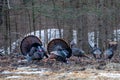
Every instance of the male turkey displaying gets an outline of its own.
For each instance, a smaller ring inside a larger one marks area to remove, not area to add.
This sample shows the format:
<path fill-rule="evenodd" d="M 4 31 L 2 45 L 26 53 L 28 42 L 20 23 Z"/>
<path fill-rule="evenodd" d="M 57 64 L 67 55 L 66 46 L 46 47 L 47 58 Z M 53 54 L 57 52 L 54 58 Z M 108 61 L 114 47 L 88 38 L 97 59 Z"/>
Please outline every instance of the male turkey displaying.
<path fill-rule="evenodd" d="M 21 42 L 20 48 L 22 53 L 25 57 L 27 60 L 28 61 L 35 60 L 39 60 L 43 59 L 43 58 L 45 55 L 47 59 L 48 57 L 44 48 L 43 48 L 41 40 L 36 36 L 32 35 L 28 35 L 30 36 L 26 36 Z"/>
<path fill-rule="evenodd" d="M 61 47 L 59 44 L 57 47 L 56 45 L 56 49 L 54 51 L 50 52 L 51 56 L 50 54 L 50 58 L 54 58 L 53 57 L 58 61 L 61 61 L 67 63 L 67 59 L 66 59 L 69 52 Z"/>
<path fill-rule="evenodd" d="M 48 53 L 50 54 L 48 60 L 53 59 L 57 59 L 55 60 L 63 62 L 67 63 L 67 58 L 70 58 L 71 56 L 72 51 L 68 44 L 62 39 L 56 38 L 58 39 L 54 39 L 49 42 L 47 46 Z"/>

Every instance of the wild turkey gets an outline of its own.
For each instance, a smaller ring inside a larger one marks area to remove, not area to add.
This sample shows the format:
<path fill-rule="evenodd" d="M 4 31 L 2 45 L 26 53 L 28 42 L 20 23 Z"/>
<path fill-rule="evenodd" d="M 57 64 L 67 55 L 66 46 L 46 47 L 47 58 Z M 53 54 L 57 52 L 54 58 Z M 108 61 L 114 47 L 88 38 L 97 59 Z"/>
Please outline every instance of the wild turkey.
<path fill-rule="evenodd" d="M 96 44 L 95 44 L 93 48 L 92 49 L 91 53 L 92 53 L 95 59 L 101 59 L 102 57 L 102 52 L 100 48 L 98 48 Z"/>
<path fill-rule="evenodd" d="M 48 52 L 50 55 L 48 60 L 54 59 L 61 62 L 67 63 L 67 61 L 68 63 L 67 58 L 71 57 L 72 50 L 71 49 L 67 43 L 62 39 L 57 38 L 59 39 L 54 39 L 49 42 L 47 48 Z"/>
<path fill-rule="evenodd" d="M 117 42 L 113 42 L 115 41 L 111 42 L 113 41 L 109 42 L 108 47 L 108 49 L 104 51 L 104 57 L 105 61 L 107 59 L 109 59 L 109 63 L 110 61 L 114 55 L 115 51 L 117 48 Z"/>
<path fill-rule="evenodd" d="M 62 46 L 55 46 L 57 47 L 54 51 L 50 52 L 51 56 L 50 54 L 50 59 L 52 57 L 53 59 L 53 55 L 54 57 L 57 61 L 61 61 L 67 63 L 67 56 L 69 52 L 61 47 Z"/>
<path fill-rule="evenodd" d="M 26 58 L 28 61 L 33 60 L 40 60 L 44 58 L 44 55 L 47 59 L 48 57 L 48 55 L 47 55 L 45 50 L 44 49 L 40 44 L 36 43 L 34 43 L 33 45 L 32 43 L 30 50 L 27 55 Z"/>
<path fill-rule="evenodd" d="M 81 49 L 75 47 L 76 43 L 75 45 L 74 41 L 71 41 L 70 45 L 72 50 L 72 55 L 78 57 L 78 58 L 83 57 L 87 57 L 85 58 L 92 59 L 85 54 L 85 53 L 86 52 Z"/>
<path fill-rule="evenodd" d="M 114 52 L 113 54 L 114 51 L 113 48 L 108 48 L 108 49 L 104 51 L 104 57 L 105 59 L 109 59 L 110 60 L 113 56 Z"/>
<path fill-rule="evenodd" d="M 28 61 L 35 60 L 39 60 L 43 59 L 43 58 L 45 55 L 47 59 L 48 57 L 46 53 L 48 51 L 44 51 L 46 50 L 42 47 L 42 42 L 41 41 L 38 37 L 33 35 L 28 35 L 30 36 L 26 36 L 21 42 L 20 48 L 22 53 Z"/>
<path fill-rule="evenodd" d="M 78 57 L 85 57 L 89 59 L 91 58 L 89 57 L 86 55 L 85 56 L 85 52 L 82 50 L 78 48 L 71 48 L 72 50 L 72 55 Z"/>

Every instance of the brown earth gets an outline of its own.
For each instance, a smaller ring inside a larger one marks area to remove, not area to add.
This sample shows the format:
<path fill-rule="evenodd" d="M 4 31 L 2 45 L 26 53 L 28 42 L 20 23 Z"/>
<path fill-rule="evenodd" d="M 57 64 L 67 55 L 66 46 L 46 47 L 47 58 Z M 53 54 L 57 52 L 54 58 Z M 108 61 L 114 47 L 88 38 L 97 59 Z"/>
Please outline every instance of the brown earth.
<path fill-rule="evenodd" d="M 84 58 L 83 57 L 81 61 L 78 60 L 78 58 L 72 57 L 69 60 L 69 64 L 67 64 L 55 61 L 51 61 L 45 62 L 41 60 L 42 61 L 35 61 L 29 62 L 25 61 L 25 58 L 21 55 L 16 55 L 14 54 L 10 56 L 4 56 L 0 57 L 0 80 L 39 80 L 37 79 L 42 80 L 120 80 L 120 68 L 119 59 L 113 59 L 110 63 L 103 61 L 98 62 L 93 59 L 92 60 Z"/>

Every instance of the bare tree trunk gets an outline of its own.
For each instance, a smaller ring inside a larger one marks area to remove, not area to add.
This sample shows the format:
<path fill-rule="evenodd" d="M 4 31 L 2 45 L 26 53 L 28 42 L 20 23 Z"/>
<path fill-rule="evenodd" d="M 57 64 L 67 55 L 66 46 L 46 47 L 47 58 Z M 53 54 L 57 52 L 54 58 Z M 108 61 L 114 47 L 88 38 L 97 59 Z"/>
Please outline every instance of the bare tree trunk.
<path fill-rule="evenodd" d="M 10 48 L 10 52 L 11 50 L 11 34 L 10 29 L 11 31 L 10 26 L 10 16 L 7 4 L 8 4 L 7 1 L 8 0 L 5 0 L 5 4 L 4 15 L 4 22 L 6 27 L 5 31 L 6 29 L 5 34 L 5 43 L 4 41 L 5 45 L 5 53 L 8 54 L 8 50 L 7 49 L 9 45 Z"/>
<path fill-rule="evenodd" d="M 115 22 L 116 26 L 115 24 L 115 29 L 118 31 L 120 28 L 120 14 L 117 13 L 120 13 L 120 8 L 118 3 L 115 5 L 116 7 L 115 11 L 116 15 Z M 117 31 L 116 36 L 116 40 L 119 41 L 120 41 L 120 40 L 118 40 L 119 35 Z M 119 45 L 120 45 L 120 44 L 119 43 Z"/>
<path fill-rule="evenodd" d="M 69 43 L 73 40 L 73 23 L 74 25 L 73 21 L 74 22 L 72 18 L 64 20 L 64 31 L 63 35 L 65 40 Z M 73 10 L 74 10 L 73 7 L 74 7 L 71 0 L 69 2 L 70 9 L 71 8 Z M 68 13 L 71 15 L 74 13 L 70 12 Z M 65 7 L 65 4 L 64 5 Z M 64 9 L 63 8 L 63 10 L 64 10 Z"/>
<path fill-rule="evenodd" d="M 82 31 L 82 26 L 81 17 L 82 16 L 78 17 L 76 21 L 76 25 L 77 37 L 77 43 L 78 47 L 82 48 L 82 36 L 83 38 Z"/>
<path fill-rule="evenodd" d="M 18 25 L 17 20 L 17 16 L 15 16 L 15 32 L 18 32 Z M 16 41 L 18 38 L 18 34 L 16 34 Z"/>
<path fill-rule="evenodd" d="M 0 25 L 3 23 L 2 16 L 3 4 L 3 0 L 0 0 Z"/>
<path fill-rule="evenodd" d="M 41 20 L 41 16 L 40 14 L 39 25 L 39 36 L 41 39 L 41 32 L 42 28 L 41 30 L 42 25 Z"/>
<path fill-rule="evenodd" d="M 46 29 L 44 29 L 44 46 L 47 47 L 48 41 L 48 30 Z"/>
<path fill-rule="evenodd" d="M 54 20 L 59 31 L 59 35 L 61 39 L 62 36 L 61 31 L 60 22 L 58 18 L 58 15 L 56 9 L 56 5 L 55 0 L 52 0 L 53 6 L 54 7 L 53 10 L 54 8 L 53 12 L 55 16 L 54 15 Z"/>
<path fill-rule="evenodd" d="M 28 21 L 29 31 L 31 34 L 32 30 L 31 21 L 31 18 L 29 10 L 25 10 L 28 12 L 26 13 L 28 16 Z"/>
<path fill-rule="evenodd" d="M 94 32 L 94 43 L 97 44 L 98 43 L 97 38 L 98 40 L 98 31 L 95 27 Z"/>
<path fill-rule="evenodd" d="M 32 0 L 32 25 L 34 33 L 34 35 L 36 35 L 36 31 L 35 33 L 36 30 L 35 23 L 35 18 L 34 7 L 35 3 L 34 5 L 34 0 Z"/>
<path fill-rule="evenodd" d="M 45 31 L 45 43 L 48 44 L 48 27 L 46 26 L 50 25 L 48 23 L 48 17 L 46 15 L 45 19 L 46 25 L 44 29 Z M 47 45 L 46 44 L 46 46 L 47 46 Z"/>
<path fill-rule="evenodd" d="M 63 17 L 61 21 L 62 21 L 61 25 L 62 23 L 61 27 L 63 30 L 62 38 L 65 39 L 65 34 L 64 36 L 65 32 L 65 27 L 64 29 L 66 22 L 65 21 L 65 17 Z M 60 13 L 64 13 L 65 7 L 65 1 L 63 0 L 62 3 L 62 12 Z"/>
<path fill-rule="evenodd" d="M 39 22 L 39 36 L 41 39 L 41 32 L 42 28 L 41 30 L 42 24 L 42 18 L 41 13 L 40 11 Z M 42 3 L 42 1 L 40 0 L 40 6 Z M 40 7 L 40 9 L 41 9 L 41 8 Z"/>
<path fill-rule="evenodd" d="M 98 19 L 99 25 L 98 24 L 99 32 L 99 39 L 98 44 L 99 42 L 99 46 L 103 51 L 106 47 L 106 45 L 105 38 L 106 40 L 105 35 L 105 29 L 106 31 L 105 26 L 103 22 L 103 15 L 104 17 L 103 11 L 104 7 L 103 6 L 103 0 L 102 0 L 97 4 L 99 5 L 99 9 L 100 9 L 102 13 L 99 17 Z M 103 46 L 103 44 L 104 44 L 104 45 Z"/>
<path fill-rule="evenodd" d="M 78 18 L 78 21 L 81 21 L 79 22 L 78 23 L 79 27 L 77 29 L 77 35 L 79 47 L 86 51 L 87 54 L 89 52 L 89 48 L 88 37 L 88 23 L 87 18 L 88 20 L 88 15 L 87 14 L 83 14 L 79 17 L 77 17 L 81 19 L 79 20 Z M 80 2 L 83 4 L 79 4 L 78 5 L 78 1 L 80 3 L 79 0 L 77 1 L 78 6 L 75 8 L 79 8 L 77 9 L 83 11 L 84 10 L 84 6 L 87 6 L 87 1 L 85 0 Z M 79 15 L 79 12 L 78 13 Z"/>
<path fill-rule="evenodd" d="M 76 21 L 76 25 L 77 37 L 77 46 L 80 48 L 82 48 L 82 37 L 83 39 L 82 31 L 83 27 L 82 26 L 82 16 L 81 15 L 79 16 L 78 17 L 80 9 L 82 12 L 82 8 L 83 8 L 81 4 L 80 6 L 80 2 L 81 1 L 77 0 L 76 6 L 78 7 L 75 8 L 76 10 L 75 9 L 76 13 L 76 17 L 77 17 L 75 21 Z"/>
<path fill-rule="evenodd" d="M 82 42 L 82 46 L 84 51 L 85 50 L 87 54 L 89 51 L 89 49 L 88 44 L 89 46 L 88 41 L 88 33 L 87 20 L 87 15 L 82 15 L 82 39 L 83 37 Z"/>
<path fill-rule="evenodd" d="M 27 2 L 24 0 L 23 1 L 24 8 L 25 16 L 26 17 L 28 18 L 28 24 L 29 28 L 28 32 L 32 33 L 30 32 L 32 32 L 32 27 L 35 26 L 31 24 L 32 20 L 31 22 L 31 17 L 30 10 L 26 8 L 27 6 L 26 7 Z M 33 5 L 32 4 L 33 8 L 32 6 L 32 12 L 34 12 L 33 7 L 35 6 Z M 34 23 L 33 16 L 32 18 L 32 19 Z M 33 4 L 35 3 L 33 2 L 32 0 Z M 34 16 L 33 13 L 32 15 Z"/>

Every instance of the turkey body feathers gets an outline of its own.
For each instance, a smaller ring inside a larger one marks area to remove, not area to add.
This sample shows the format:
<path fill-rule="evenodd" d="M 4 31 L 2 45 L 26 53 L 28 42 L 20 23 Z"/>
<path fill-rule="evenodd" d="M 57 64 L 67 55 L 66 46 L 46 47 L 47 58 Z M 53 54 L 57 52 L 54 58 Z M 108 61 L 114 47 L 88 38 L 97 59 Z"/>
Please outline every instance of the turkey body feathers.
<path fill-rule="evenodd" d="M 85 55 L 85 51 L 81 50 L 83 49 L 76 48 L 72 48 L 72 55 L 78 57 L 84 57 L 89 58 L 89 57 Z"/>
<path fill-rule="evenodd" d="M 110 48 L 104 51 L 105 60 L 106 59 L 111 59 L 113 56 L 113 50 L 114 49 Z"/>
<path fill-rule="evenodd" d="M 92 50 L 92 53 L 95 59 L 100 59 L 102 56 L 102 52 L 100 48 L 96 48 Z"/>

